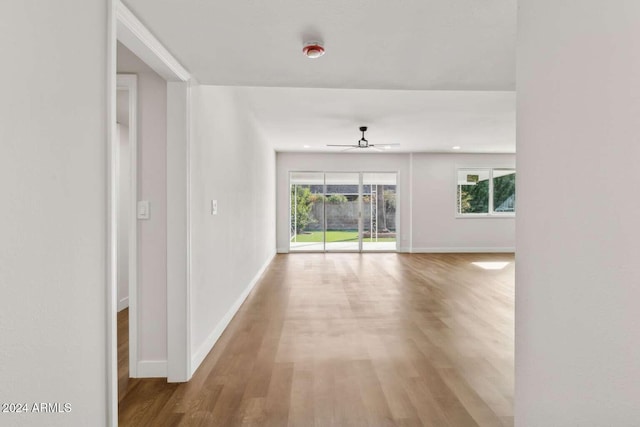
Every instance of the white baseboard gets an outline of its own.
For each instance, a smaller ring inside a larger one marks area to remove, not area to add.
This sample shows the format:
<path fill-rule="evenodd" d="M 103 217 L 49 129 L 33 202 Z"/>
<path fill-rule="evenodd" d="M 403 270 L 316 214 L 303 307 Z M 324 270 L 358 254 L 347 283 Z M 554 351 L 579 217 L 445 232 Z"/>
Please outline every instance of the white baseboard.
<path fill-rule="evenodd" d="M 128 296 L 118 301 L 117 310 L 119 312 L 129 307 L 129 298 Z"/>
<path fill-rule="evenodd" d="M 167 360 L 152 361 L 154 360 L 144 360 L 138 362 L 137 373 L 137 378 L 167 378 Z"/>
<path fill-rule="evenodd" d="M 209 353 L 230 322 L 249 294 L 258 282 L 265 271 L 272 261 L 275 256 L 274 252 L 262 266 L 248 285 L 233 304 L 199 348 L 192 358 L 191 369 L 192 370 L 191 375 L 195 373 L 197 369 Z"/>
<path fill-rule="evenodd" d="M 515 247 L 432 247 L 420 248 L 398 247 L 397 252 L 400 253 L 515 253 Z M 276 253 L 289 253 L 288 248 L 278 248 Z"/>
<path fill-rule="evenodd" d="M 425 248 L 413 248 L 411 252 L 414 253 L 515 253 L 515 247 L 429 247 Z"/>

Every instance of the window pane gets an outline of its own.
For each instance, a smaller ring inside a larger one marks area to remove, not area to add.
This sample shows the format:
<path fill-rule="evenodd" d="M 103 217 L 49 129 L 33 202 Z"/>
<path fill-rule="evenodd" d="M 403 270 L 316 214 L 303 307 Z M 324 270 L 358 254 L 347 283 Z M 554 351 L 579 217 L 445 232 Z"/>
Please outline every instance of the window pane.
<path fill-rule="evenodd" d="M 457 198 L 458 214 L 485 214 L 489 213 L 489 169 L 479 169 L 477 170 L 458 170 L 458 177 Z"/>
<path fill-rule="evenodd" d="M 359 202 L 358 198 L 359 190 L 360 174 L 356 173 L 326 172 L 325 177 L 326 188 L 325 197 L 325 250 L 330 251 L 342 251 L 359 250 Z"/>
<path fill-rule="evenodd" d="M 515 184 L 516 174 L 515 170 L 495 169 L 493 175 L 493 201 L 494 211 L 497 213 L 514 213 L 516 200 L 515 191 Z"/>
<path fill-rule="evenodd" d="M 324 198 L 323 194 L 324 182 L 324 173 L 317 173 L 291 172 L 290 177 L 290 251 L 324 251 Z"/>
<path fill-rule="evenodd" d="M 363 212 L 362 235 L 363 249 L 369 251 L 379 250 L 383 251 L 396 250 L 396 233 L 397 173 L 363 173 L 363 197 L 362 204 Z"/>

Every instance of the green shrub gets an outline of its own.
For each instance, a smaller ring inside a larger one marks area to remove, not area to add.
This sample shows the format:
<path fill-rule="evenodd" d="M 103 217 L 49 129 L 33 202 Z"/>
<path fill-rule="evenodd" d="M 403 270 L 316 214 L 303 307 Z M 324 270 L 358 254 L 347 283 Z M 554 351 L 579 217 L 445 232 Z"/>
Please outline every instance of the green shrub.
<path fill-rule="evenodd" d="M 296 234 L 302 233 L 306 226 L 316 221 L 312 217 L 311 212 L 314 201 L 316 198 L 311 192 L 309 187 L 297 186 L 297 192 L 294 186 L 291 187 L 291 223 L 296 225 Z"/>
<path fill-rule="evenodd" d="M 327 203 L 336 204 L 342 204 L 348 202 L 347 197 L 341 194 L 333 194 L 326 197 L 326 199 Z"/>

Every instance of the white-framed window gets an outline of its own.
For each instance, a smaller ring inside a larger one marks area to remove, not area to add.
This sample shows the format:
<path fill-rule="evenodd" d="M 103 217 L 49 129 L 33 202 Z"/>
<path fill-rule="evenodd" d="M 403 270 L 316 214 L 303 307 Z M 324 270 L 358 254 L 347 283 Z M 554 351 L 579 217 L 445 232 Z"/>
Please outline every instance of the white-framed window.
<path fill-rule="evenodd" d="M 506 216 L 514 216 L 516 208 L 516 197 L 515 188 L 516 170 L 511 168 L 462 168 L 457 170 L 456 216 L 461 217 Z"/>

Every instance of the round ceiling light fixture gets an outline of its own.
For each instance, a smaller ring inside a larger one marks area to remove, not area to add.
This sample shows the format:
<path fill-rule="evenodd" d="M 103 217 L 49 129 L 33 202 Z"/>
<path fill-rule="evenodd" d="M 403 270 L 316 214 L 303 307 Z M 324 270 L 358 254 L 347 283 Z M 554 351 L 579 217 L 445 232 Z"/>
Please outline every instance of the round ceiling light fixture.
<path fill-rule="evenodd" d="M 317 41 L 307 42 L 303 48 L 303 54 L 307 57 L 313 59 L 318 58 L 323 55 L 324 55 L 325 51 L 324 47 Z"/>

